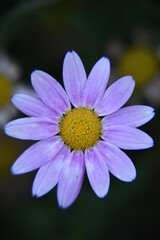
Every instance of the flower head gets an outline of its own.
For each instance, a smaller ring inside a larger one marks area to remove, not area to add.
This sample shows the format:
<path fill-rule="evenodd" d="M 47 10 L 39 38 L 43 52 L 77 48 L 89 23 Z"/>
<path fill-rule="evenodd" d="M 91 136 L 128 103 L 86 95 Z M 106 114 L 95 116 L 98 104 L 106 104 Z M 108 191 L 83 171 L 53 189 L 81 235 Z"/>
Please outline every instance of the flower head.
<path fill-rule="evenodd" d="M 126 74 L 130 73 L 136 80 L 136 86 L 141 88 L 143 86 L 153 79 L 158 71 L 158 59 L 155 52 L 149 47 L 146 46 L 146 47 L 139 45 L 141 46 L 135 46 L 127 51 L 126 52 L 122 57 L 120 60 L 119 65 L 119 72 L 122 74 Z"/>
<path fill-rule="evenodd" d="M 3 128 L 5 123 L 6 124 L 12 117 L 16 115 L 17 111 L 10 102 L 10 99 L 13 94 L 19 92 L 28 92 L 32 94 L 34 92 L 31 89 L 25 86 L 20 83 L 21 70 L 19 65 L 12 59 L 7 54 L 0 52 L 0 132 Z"/>
<path fill-rule="evenodd" d="M 19 119 L 12 121 L 5 126 L 5 132 L 12 137 L 29 140 L 40 140 L 25 151 L 16 161 L 12 167 L 12 174 L 22 174 L 39 168 L 33 184 L 32 194 L 39 197 L 47 193 L 58 183 L 57 196 L 59 205 L 64 208 L 70 206 L 79 194 L 83 181 L 85 169 L 87 173 L 89 181 L 94 191 L 98 197 L 103 197 L 107 194 L 109 187 L 109 172 L 122 181 L 130 182 L 136 178 L 136 171 L 132 162 L 126 154 L 119 149 L 145 149 L 153 146 L 153 141 L 151 137 L 137 128 L 147 122 L 154 116 L 154 112 L 153 108 L 146 106 L 132 106 L 121 108 L 127 101 L 130 97 L 134 89 L 135 82 L 131 76 L 126 76 L 121 78 L 113 84 L 106 90 L 110 72 L 110 64 L 108 59 L 103 57 L 95 64 L 87 78 L 85 70 L 82 61 L 76 53 L 73 51 L 66 54 L 63 65 L 63 79 L 66 92 L 56 80 L 45 72 L 37 70 L 32 73 L 31 78 L 33 87 L 39 96 L 37 97 L 21 94 L 17 94 L 13 96 L 12 101 L 15 106 L 29 117 Z"/>

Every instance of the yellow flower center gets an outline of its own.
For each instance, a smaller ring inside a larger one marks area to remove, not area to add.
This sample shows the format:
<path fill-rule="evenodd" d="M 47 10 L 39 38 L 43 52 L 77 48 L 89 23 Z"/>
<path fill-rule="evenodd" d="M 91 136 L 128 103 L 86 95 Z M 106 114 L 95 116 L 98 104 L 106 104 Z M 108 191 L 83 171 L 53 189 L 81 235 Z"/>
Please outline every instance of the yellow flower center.
<path fill-rule="evenodd" d="M 4 105 L 9 103 L 10 101 L 12 87 L 12 83 L 11 82 L 8 78 L 3 75 L 0 74 L 0 107 L 3 107 Z"/>
<path fill-rule="evenodd" d="M 136 46 L 127 51 L 121 59 L 119 65 L 119 70 L 121 75 L 127 75 L 127 74 L 131 75 L 135 78 L 137 87 L 142 87 L 149 81 L 154 77 L 158 69 L 158 59 L 156 56 L 156 55 L 152 49 L 145 47 L 137 46 L 136 48 Z"/>
<path fill-rule="evenodd" d="M 96 144 L 100 138 L 100 137 L 102 133 L 102 125 L 101 120 L 96 114 L 94 111 L 87 108 L 78 107 L 68 111 L 66 113 L 63 117 L 61 117 L 59 126 L 60 130 L 60 135 L 65 144 L 71 149 L 78 151 L 88 149 L 92 146 Z"/>

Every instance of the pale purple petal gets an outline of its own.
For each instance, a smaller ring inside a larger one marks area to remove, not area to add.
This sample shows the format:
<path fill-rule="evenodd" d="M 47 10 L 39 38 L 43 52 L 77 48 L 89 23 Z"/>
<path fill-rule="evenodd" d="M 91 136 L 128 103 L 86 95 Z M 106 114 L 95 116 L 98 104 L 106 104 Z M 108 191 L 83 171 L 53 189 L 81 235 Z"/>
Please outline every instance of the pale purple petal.
<path fill-rule="evenodd" d="M 113 126 L 109 126 L 107 130 L 103 130 L 103 133 L 102 138 L 108 142 L 109 142 L 120 148 L 128 150 L 137 149 L 144 149 L 149 148 L 153 146 L 153 140 L 149 135 L 142 131 L 138 129 L 132 127 L 119 125 L 115 125 Z"/>
<path fill-rule="evenodd" d="M 32 84 L 35 90 L 45 104 L 49 106 L 52 109 L 61 115 L 61 114 L 66 112 L 67 110 L 71 108 L 70 104 L 69 99 L 66 93 L 60 84 L 52 77 L 48 74 L 42 71 L 36 70 L 31 74 L 31 76 Z"/>
<path fill-rule="evenodd" d="M 60 172 L 63 165 L 65 161 L 68 157 L 70 152 L 69 148 L 68 148 L 64 145 L 62 149 L 60 151 L 55 157 L 55 158 L 40 168 L 35 177 L 32 189 L 32 194 L 37 196 L 38 197 L 39 197 L 45 194 L 55 187 L 55 186 L 58 182 Z"/>
<path fill-rule="evenodd" d="M 95 111 L 99 113 L 97 114 L 100 116 L 104 116 L 112 113 L 116 111 L 125 104 L 132 94 L 135 86 L 135 82 L 133 78 L 130 76 L 126 76 L 121 78 L 111 85 L 106 91 L 102 99 L 98 105 L 97 107 L 96 105 Z"/>
<path fill-rule="evenodd" d="M 56 123 L 59 116 L 56 112 L 51 109 L 45 104 L 37 97 L 35 97 L 23 94 L 16 94 L 11 98 L 12 102 L 20 111 L 29 116 L 36 117 L 38 117 L 43 116 L 48 117 L 52 119 L 54 123 Z"/>
<path fill-rule="evenodd" d="M 84 107 L 88 107 L 92 109 L 96 107 L 99 102 L 102 98 L 104 94 L 108 82 L 110 71 L 110 63 L 108 59 L 104 57 L 103 57 L 94 65 L 89 75 L 88 79 L 84 88 L 83 99 L 83 105 Z"/>
<path fill-rule="evenodd" d="M 63 65 L 63 77 L 64 85 L 70 100 L 75 107 L 82 105 L 82 95 L 85 83 L 86 83 L 87 78 L 85 70 L 82 62 L 80 58 L 77 54 L 76 52 L 72 51 L 73 52 L 68 52 L 65 57 Z"/>
<path fill-rule="evenodd" d="M 69 207 L 75 200 L 77 197 L 80 191 L 82 185 L 85 169 L 84 161 L 83 152 L 79 151 L 79 152 L 72 151 L 65 163 L 61 171 L 59 178 L 57 193 L 58 202 L 60 206 L 60 207 L 65 208 Z"/>
<path fill-rule="evenodd" d="M 47 138 L 53 136 L 59 132 L 59 130 L 58 125 L 52 123 L 51 120 L 43 117 L 38 118 L 34 117 L 28 117 L 26 118 L 22 118 L 15 120 L 12 121 L 5 125 L 4 129 L 6 134 L 15 138 L 17 138 L 27 140 L 39 140 Z"/>
<path fill-rule="evenodd" d="M 60 137 L 56 136 L 50 138 L 43 140 L 42 140 L 36 143 L 29 148 L 23 153 L 22 153 L 12 166 L 11 170 L 13 174 L 20 174 L 32 171 L 42 166 L 53 159 L 61 149 L 63 146 L 63 144 Z"/>
<path fill-rule="evenodd" d="M 114 125 L 125 125 L 133 127 L 138 127 L 144 124 L 153 118 L 155 114 L 153 108 L 148 106 L 138 105 L 136 106 L 130 106 L 122 108 L 111 114 L 104 117 L 102 121 L 103 123 L 103 129 L 107 130 L 108 127 Z"/>
<path fill-rule="evenodd" d="M 101 141 L 99 141 L 98 146 L 98 148 L 101 153 L 104 157 L 105 160 L 107 164 L 108 169 L 114 176 L 123 181 L 129 182 L 134 180 L 136 177 L 136 170 L 133 163 L 132 162 L 128 156 L 118 148 L 115 146 L 107 142 Z"/>
<path fill-rule="evenodd" d="M 107 193 L 109 189 L 109 185 L 110 181 L 108 169 L 104 157 L 99 151 L 97 148 L 97 146 L 94 147 L 88 150 L 85 150 L 85 164 L 87 172 L 88 178 L 92 188 L 98 197 L 103 198 Z"/>

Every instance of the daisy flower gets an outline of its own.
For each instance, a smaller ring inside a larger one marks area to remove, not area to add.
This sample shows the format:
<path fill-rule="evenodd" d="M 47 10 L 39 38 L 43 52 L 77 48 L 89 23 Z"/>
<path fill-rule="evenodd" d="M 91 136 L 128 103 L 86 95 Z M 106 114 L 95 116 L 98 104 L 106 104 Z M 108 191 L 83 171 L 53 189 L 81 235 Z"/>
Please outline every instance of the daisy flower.
<path fill-rule="evenodd" d="M 38 95 L 37 97 L 21 94 L 17 94 L 13 96 L 12 101 L 17 108 L 28 116 L 24 118 L 11 121 L 5 127 L 6 134 L 13 137 L 26 140 L 40 140 L 25 151 L 14 163 L 11 170 L 13 174 L 20 174 L 39 169 L 34 180 L 32 191 L 33 195 L 39 197 L 45 194 L 58 184 L 57 191 L 57 198 L 60 207 L 66 208 L 72 204 L 78 195 L 80 191 L 84 177 L 85 169 L 91 186 L 97 196 L 103 198 L 108 192 L 110 181 L 109 172 L 119 179 L 123 181 L 129 182 L 135 179 L 136 175 L 135 167 L 130 159 L 121 149 L 145 149 L 153 146 L 153 141 L 151 137 L 137 128 L 150 120 L 154 115 L 154 111 L 151 107 L 139 105 L 121 108 L 127 101 L 130 97 L 135 87 L 135 82 L 131 76 L 126 76 L 121 78 L 106 89 L 110 73 L 110 62 L 106 57 L 102 57 L 93 67 L 87 79 L 87 76 L 82 61 L 75 51 L 66 53 L 63 65 L 63 79 L 65 90 L 62 87 L 55 79 L 48 74 L 39 70 L 35 70 L 31 75 L 31 81 L 34 89 Z"/>
<path fill-rule="evenodd" d="M 21 69 L 17 62 L 9 57 L 6 53 L 0 52 L 0 132 L 3 128 L 5 124 L 10 120 L 17 114 L 17 111 L 13 106 L 10 101 L 11 96 L 16 92 L 26 93 L 27 92 L 31 94 L 34 92 L 28 87 L 20 83 Z"/>
<path fill-rule="evenodd" d="M 155 77 L 158 71 L 158 66 L 159 64 L 157 55 L 156 57 L 156 52 L 154 52 L 150 46 L 147 46 L 135 45 L 123 54 L 119 62 L 119 71 L 121 74 L 125 74 L 129 73 L 133 76 L 135 77 L 137 85 L 140 88 L 144 86 Z"/>
<path fill-rule="evenodd" d="M 5 124 L 15 115 L 17 111 L 16 110 L 11 104 L 10 101 L 11 95 L 13 94 L 16 83 L 20 76 L 20 69 L 16 62 L 11 59 L 10 58 L 7 54 L 3 53 L 0 50 L 0 130 L 2 130 L 4 125 Z"/>

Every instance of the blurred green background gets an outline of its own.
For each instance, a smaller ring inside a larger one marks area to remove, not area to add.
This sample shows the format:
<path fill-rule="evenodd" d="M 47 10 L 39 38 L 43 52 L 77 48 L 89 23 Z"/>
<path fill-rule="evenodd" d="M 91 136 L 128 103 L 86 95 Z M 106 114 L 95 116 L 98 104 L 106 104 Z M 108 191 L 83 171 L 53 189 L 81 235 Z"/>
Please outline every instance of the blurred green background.
<path fill-rule="evenodd" d="M 0 129 L 0 239 L 21 239 L 25 240 L 32 239 L 70 239 L 82 240 L 95 239 L 138 239 L 143 238 L 158 239 L 159 232 L 160 196 L 159 192 L 160 152 L 159 144 L 160 126 L 159 116 L 160 112 L 160 23 L 160 5 L 158 0 L 138 0 L 102 1 L 68 0 L 64 1 L 54 0 L 16 0 L 11 2 L 2 0 L 0 6 Z M 62 66 L 64 56 L 68 50 L 75 50 L 81 57 L 88 74 L 95 62 L 104 55 L 110 58 L 111 64 L 111 72 L 110 83 L 124 75 L 133 75 L 136 81 L 136 87 L 131 100 L 126 104 L 147 104 L 155 108 L 156 115 L 153 120 L 141 128 L 153 137 L 155 141 L 155 148 L 139 151 L 126 151 L 127 155 L 133 160 L 137 170 L 137 179 L 131 183 L 124 183 L 111 176 L 111 181 L 109 193 L 104 199 L 98 199 L 90 187 L 86 175 L 80 194 L 74 204 L 66 210 L 59 209 L 56 198 L 56 188 L 40 199 L 32 198 L 31 193 L 32 182 L 36 172 L 18 176 L 11 176 L 10 167 L 15 160 L 32 142 L 13 139 L 6 136 L 3 132 L 3 126 L 8 121 L 23 116 L 11 106 L 10 97 L 16 92 L 32 92 L 30 81 L 30 73 L 37 68 L 47 72 L 53 76 L 62 84 Z"/>

